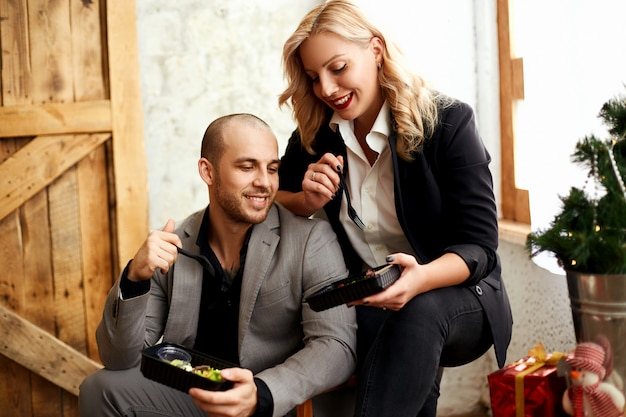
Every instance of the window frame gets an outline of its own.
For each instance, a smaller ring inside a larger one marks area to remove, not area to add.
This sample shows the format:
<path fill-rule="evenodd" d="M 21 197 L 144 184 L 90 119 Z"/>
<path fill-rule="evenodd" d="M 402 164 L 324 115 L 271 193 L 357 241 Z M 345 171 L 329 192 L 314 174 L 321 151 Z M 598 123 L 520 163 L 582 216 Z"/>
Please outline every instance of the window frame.
<path fill-rule="evenodd" d="M 497 22 L 499 66 L 500 108 L 501 180 L 501 220 L 530 225 L 530 210 L 528 190 L 517 188 L 515 174 L 515 131 L 514 114 L 516 101 L 524 99 L 524 84 L 523 61 L 522 57 L 515 57 L 512 45 L 510 18 L 510 0 L 497 0 Z"/>

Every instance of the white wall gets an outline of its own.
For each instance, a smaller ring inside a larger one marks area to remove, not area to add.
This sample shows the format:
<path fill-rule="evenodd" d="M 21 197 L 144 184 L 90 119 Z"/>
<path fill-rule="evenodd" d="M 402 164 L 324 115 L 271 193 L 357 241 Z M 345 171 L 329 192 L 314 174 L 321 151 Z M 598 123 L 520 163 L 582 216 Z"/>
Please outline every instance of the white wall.
<path fill-rule="evenodd" d="M 218 116 L 233 112 L 251 112 L 265 119 L 275 130 L 282 150 L 294 125 L 289 110 L 278 110 L 277 97 L 284 85 L 280 58 L 283 43 L 305 13 L 317 2 L 312 0 L 291 1 L 287 0 L 204 0 L 137 0 L 140 62 L 148 168 L 151 228 L 161 228 L 168 218 L 179 219 L 207 204 L 207 189 L 198 177 L 196 165 L 202 136 L 208 123 Z M 496 185 L 499 184 L 499 144 L 498 79 L 495 3 L 478 0 L 452 0 L 444 2 L 429 0 L 388 0 L 384 1 L 360 0 L 364 8 L 381 17 L 383 9 L 393 11 L 393 19 L 382 23 L 395 34 L 415 67 L 429 78 L 443 91 L 470 103 L 476 110 L 481 134 L 494 160 L 492 166 Z M 505 281 L 509 290 L 515 318 L 513 339 L 509 351 L 509 361 L 519 359 L 540 339 L 550 351 L 573 348 L 573 333 L 564 278 L 546 272 L 532 263 L 521 245 L 502 242 L 500 250 Z M 489 353 L 474 363 L 463 367 L 445 370 L 439 416 L 451 416 L 489 405 L 486 375 L 496 369 L 493 353 Z"/>
<path fill-rule="evenodd" d="M 293 2 L 286 0 L 261 1 L 257 0 L 202 1 L 196 0 L 137 0 L 140 67 L 144 112 L 144 122 L 150 192 L 150 228 L 161 228 L 169 218 L 179 219 L 207 204 L 208 196 L 205 184 L 198 178 L 197 167 L 202 137 L 207 126 L 214 119 L 227 113 L 248 112 L 258 115 L 270 124 L 283 145 L 293 127 L 290 111 L 278 109 L 277 97 L 284 87 L 281 63 L 282 44 L 302 16 L 315 2 L 311 0 Z"/>

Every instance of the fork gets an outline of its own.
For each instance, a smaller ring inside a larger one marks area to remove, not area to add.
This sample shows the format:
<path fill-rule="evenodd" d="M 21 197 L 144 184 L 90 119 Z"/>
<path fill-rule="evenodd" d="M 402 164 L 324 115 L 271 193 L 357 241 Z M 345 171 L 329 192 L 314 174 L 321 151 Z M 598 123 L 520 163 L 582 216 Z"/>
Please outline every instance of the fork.
<path fill-rule="evenodd" d="M 351 203 L 351 199 L 349 191 L 344 176 L 343 171 L 339 171 L 338 174 L 339 174 L 340 184 L 344 191 L 346 197 L 347 205 L 348 215 L 353 222 L 362 230 L 364 231 L 365 225 L 358 215 Z"/>
<path fill-rule="evenodd" d="M 211 275 L 216 275 L 213 267 L 209 260 L 204 255 L 192 253 L 182 248 L 177 246 L 177 251 L 181 254 L 190 258 L 194 259 L 200 263 Z"/>

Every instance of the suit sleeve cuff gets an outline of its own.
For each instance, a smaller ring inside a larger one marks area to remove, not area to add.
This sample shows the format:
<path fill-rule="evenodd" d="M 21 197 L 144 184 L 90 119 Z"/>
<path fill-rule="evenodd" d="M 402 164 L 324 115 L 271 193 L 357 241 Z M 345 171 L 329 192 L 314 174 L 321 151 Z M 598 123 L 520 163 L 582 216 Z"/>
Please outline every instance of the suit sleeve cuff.
<path fill-rule="evenodd" d="M 265 382 L 260 379 L 255 377 L 254 380 L 257 388 L 257 392 L 258 400 L 257 409 L 253 416 L 254 417 L 271 417 L 273 413 L 273 407 L 274 407 L 272 394 L 271 393 Z"/>
<path fill-rule="evenodd" d="M 128 270 L 131 260 L 126 266 L 122 274 L 119 287 L 122 299 L 125 300 L 133 298 L 148 293 L 150 289 L 150 280 L 141 281 L 137 282 L 131 281 L 128 277 Z"/>

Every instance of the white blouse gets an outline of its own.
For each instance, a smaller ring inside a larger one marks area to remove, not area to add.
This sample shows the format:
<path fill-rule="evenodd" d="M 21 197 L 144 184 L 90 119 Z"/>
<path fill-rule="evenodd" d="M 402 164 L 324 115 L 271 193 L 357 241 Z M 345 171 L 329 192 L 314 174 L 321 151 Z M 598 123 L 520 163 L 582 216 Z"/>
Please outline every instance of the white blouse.
<path fill-rule="evenodd" d="M 331 128 L 339 130 L 347 146 L 348 172 L 346 180 L 352 200 L 352 204 L 365 226 L 362 231 L 348 216 L 346 198 L 342 196 L 340 220 L 353 247 L 364 262 L 364 268 L 386 264 L 385 258 L 390 254 L 400 252 L 415 255 L 404 234 L 397 218 L 394 201 L 394 180 L 391 155 L 388 139 L 391 132 L 391 123 L 388 103 L 384 102 L 371 130 L 366 137 L 366 142 L 371 149 L 378 153 L 378 157 L 371 167 L 354 133 L 354 122 L 341 119 L 335 112 L 330 123 Z"/>

